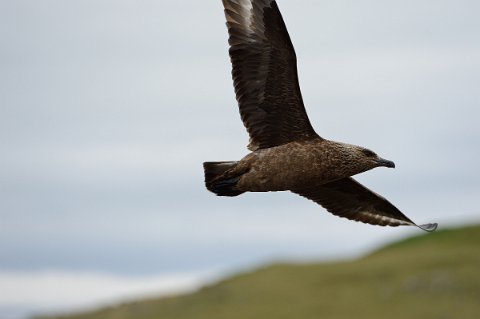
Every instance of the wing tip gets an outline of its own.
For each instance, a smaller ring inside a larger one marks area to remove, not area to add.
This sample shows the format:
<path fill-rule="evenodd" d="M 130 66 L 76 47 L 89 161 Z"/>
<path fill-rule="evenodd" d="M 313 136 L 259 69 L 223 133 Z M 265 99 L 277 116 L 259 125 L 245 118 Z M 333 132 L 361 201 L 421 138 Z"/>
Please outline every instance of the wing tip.
<path fill-rule="evenodd" d="M 423 230 L 428 232 L 432 232 L 436 230 L 438 226 L 438 223 L 427 223 L 429 224 L 418 225 L 416 226 Z"/>

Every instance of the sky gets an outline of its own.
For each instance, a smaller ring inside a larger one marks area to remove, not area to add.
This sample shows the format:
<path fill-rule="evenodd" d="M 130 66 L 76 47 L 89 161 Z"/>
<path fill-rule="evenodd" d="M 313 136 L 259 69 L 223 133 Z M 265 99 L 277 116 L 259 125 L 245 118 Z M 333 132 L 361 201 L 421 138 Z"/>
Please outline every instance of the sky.
<path fill-rule="evenodd" d="M 247 154 L 248 136 L 239 117 L 233 90 L 222 1 L 86 0 L 0 1 L 0 286 L 9 288 L 0 290 L 0 318 L 18 318 L 28 314 L 71 310 L 145 295 L 190 290 L 226 274 L 277 261 L 305 261 L 353 258 L 399 238 L 422 233 L 411 227 L 385 228 L 356 223 L 330 215 L 322 207 L 291 193 L 247 194 L 233 198 L 218 198 L 204 189 L 202 161 L 238 160 Z M 367 147 L 396 163 L 396 170 L 380 168 L 359 175 L 357 179 L 392 202 L 416 223 L 437 222 L 444 228 L 480 222 L 480 124 L 480 19 L 480 2 L 474 0 L 334 1 L 277 1 L 297 52 L 299 76 L 305 105 L 313 126 L 322 137 Z"/>

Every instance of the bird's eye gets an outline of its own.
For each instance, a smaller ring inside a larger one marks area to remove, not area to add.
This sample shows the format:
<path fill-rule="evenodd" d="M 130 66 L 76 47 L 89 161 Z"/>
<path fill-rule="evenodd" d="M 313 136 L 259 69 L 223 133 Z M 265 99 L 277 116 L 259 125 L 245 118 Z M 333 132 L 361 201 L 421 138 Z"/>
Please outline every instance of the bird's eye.
<path fill-rule="evenodd" d="M 363 152 L 365 156 L 369 157 L 373 157 L 377 155 L 372 151 L 367 149 L 363 149 L 362 152 Z"/>

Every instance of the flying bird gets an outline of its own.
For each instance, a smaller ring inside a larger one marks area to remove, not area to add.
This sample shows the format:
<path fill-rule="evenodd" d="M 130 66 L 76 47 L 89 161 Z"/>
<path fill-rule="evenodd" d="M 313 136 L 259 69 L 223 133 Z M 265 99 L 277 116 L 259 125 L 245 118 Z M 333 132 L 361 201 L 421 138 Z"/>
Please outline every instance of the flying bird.
<path fill-rule="evenodd" d="M 312 127 L 304 106 L 298 80 L 295 51 L 278 7 L 274 0 L 222 0 L 229 34 L 229 52 L 233 68 L 232 75 L 241 118 L 250 136 L 248 148 L 251 152 L 239 161 L 205 162 L 204 167 L 206 188 L 219 196 L 236 196 L 246 192 L 290 191 L 318 203 L 334 215 L 370 224 L 385 226 L 413 225 L 432 232 L 437 227 L 436 223 L 417 225 L 387 200 L 354 180 L 351 176 L 379 167 L 395 168 L 394 162 L 379 157 L 375 152 L 359 146 L 328 140 L 319 136 Z"/>

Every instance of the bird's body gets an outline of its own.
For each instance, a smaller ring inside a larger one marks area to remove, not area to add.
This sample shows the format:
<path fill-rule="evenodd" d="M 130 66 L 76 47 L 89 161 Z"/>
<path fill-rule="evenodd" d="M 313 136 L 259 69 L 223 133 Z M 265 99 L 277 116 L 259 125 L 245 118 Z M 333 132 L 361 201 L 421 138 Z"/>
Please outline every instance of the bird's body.
<path fill-rule="evenodd" d="M 357 174 L 378 165 L 375 159 L 368 163 L 361 162 L 362 154 L 357 154 L 358 146 L 334 142 L 322 139 L 315 138 L 307 141 L 296 141 L 281 145 L 252 152 L 239 161 L 229 173 L 233 176 L 240 173 L 235 189 L 241 191 L 261 192 L 272 191 L 299 190 L 306 187 L 304 185 L 315 186 L 322 185 L 332 181 Z"/>
<path fill-rule="evenodd" d="M 331 141 L 320 137 L 311 125 L 304 107 L 298 82 L 295 52 L 279 10 L 274 0 L 223 0 L 229 34 L 230 54 L 233 67 L 232 76 L 242 119 L 250 135 L 250 143 L 248 147 L 252 152 L 239 161 L 204 163 L 206 188 L 220 196 L 236 196 L 246 192 L 290 191 L 317 202 L 335 215 L 371 224 L 396 226 L 401 225 L 416 225 L 387 200 L 353 180 L 350 176 L 381 166 L 394 167 L 393 162 L 381 158 L 373 152 L 363 147 Z M 436 229 L 436 223 L 418 226 L 428 231 Z"/>
<path fill-rule="evenodd" d="M 238 190 L 259 192 L 272 191 L 283 191 L 287 190 L 300 189 L 306 185 L 321 185 L 336 180 L 345 176 L 353 175 L 360 172 L 361 168 L 355 169 L 357 167 L 351 166 L 347 167 L 343 165 L 343 157 L 337 156 L 339 152 L 332 144 L 324 140 L 314 139 L 309 141 L 293 142 L 270 148 L 258 150 L 251 153 L 241 160 L 239 165 L 245 164 L 249 166 L 249 170 L 243 174 L 237 184 Z"/>

